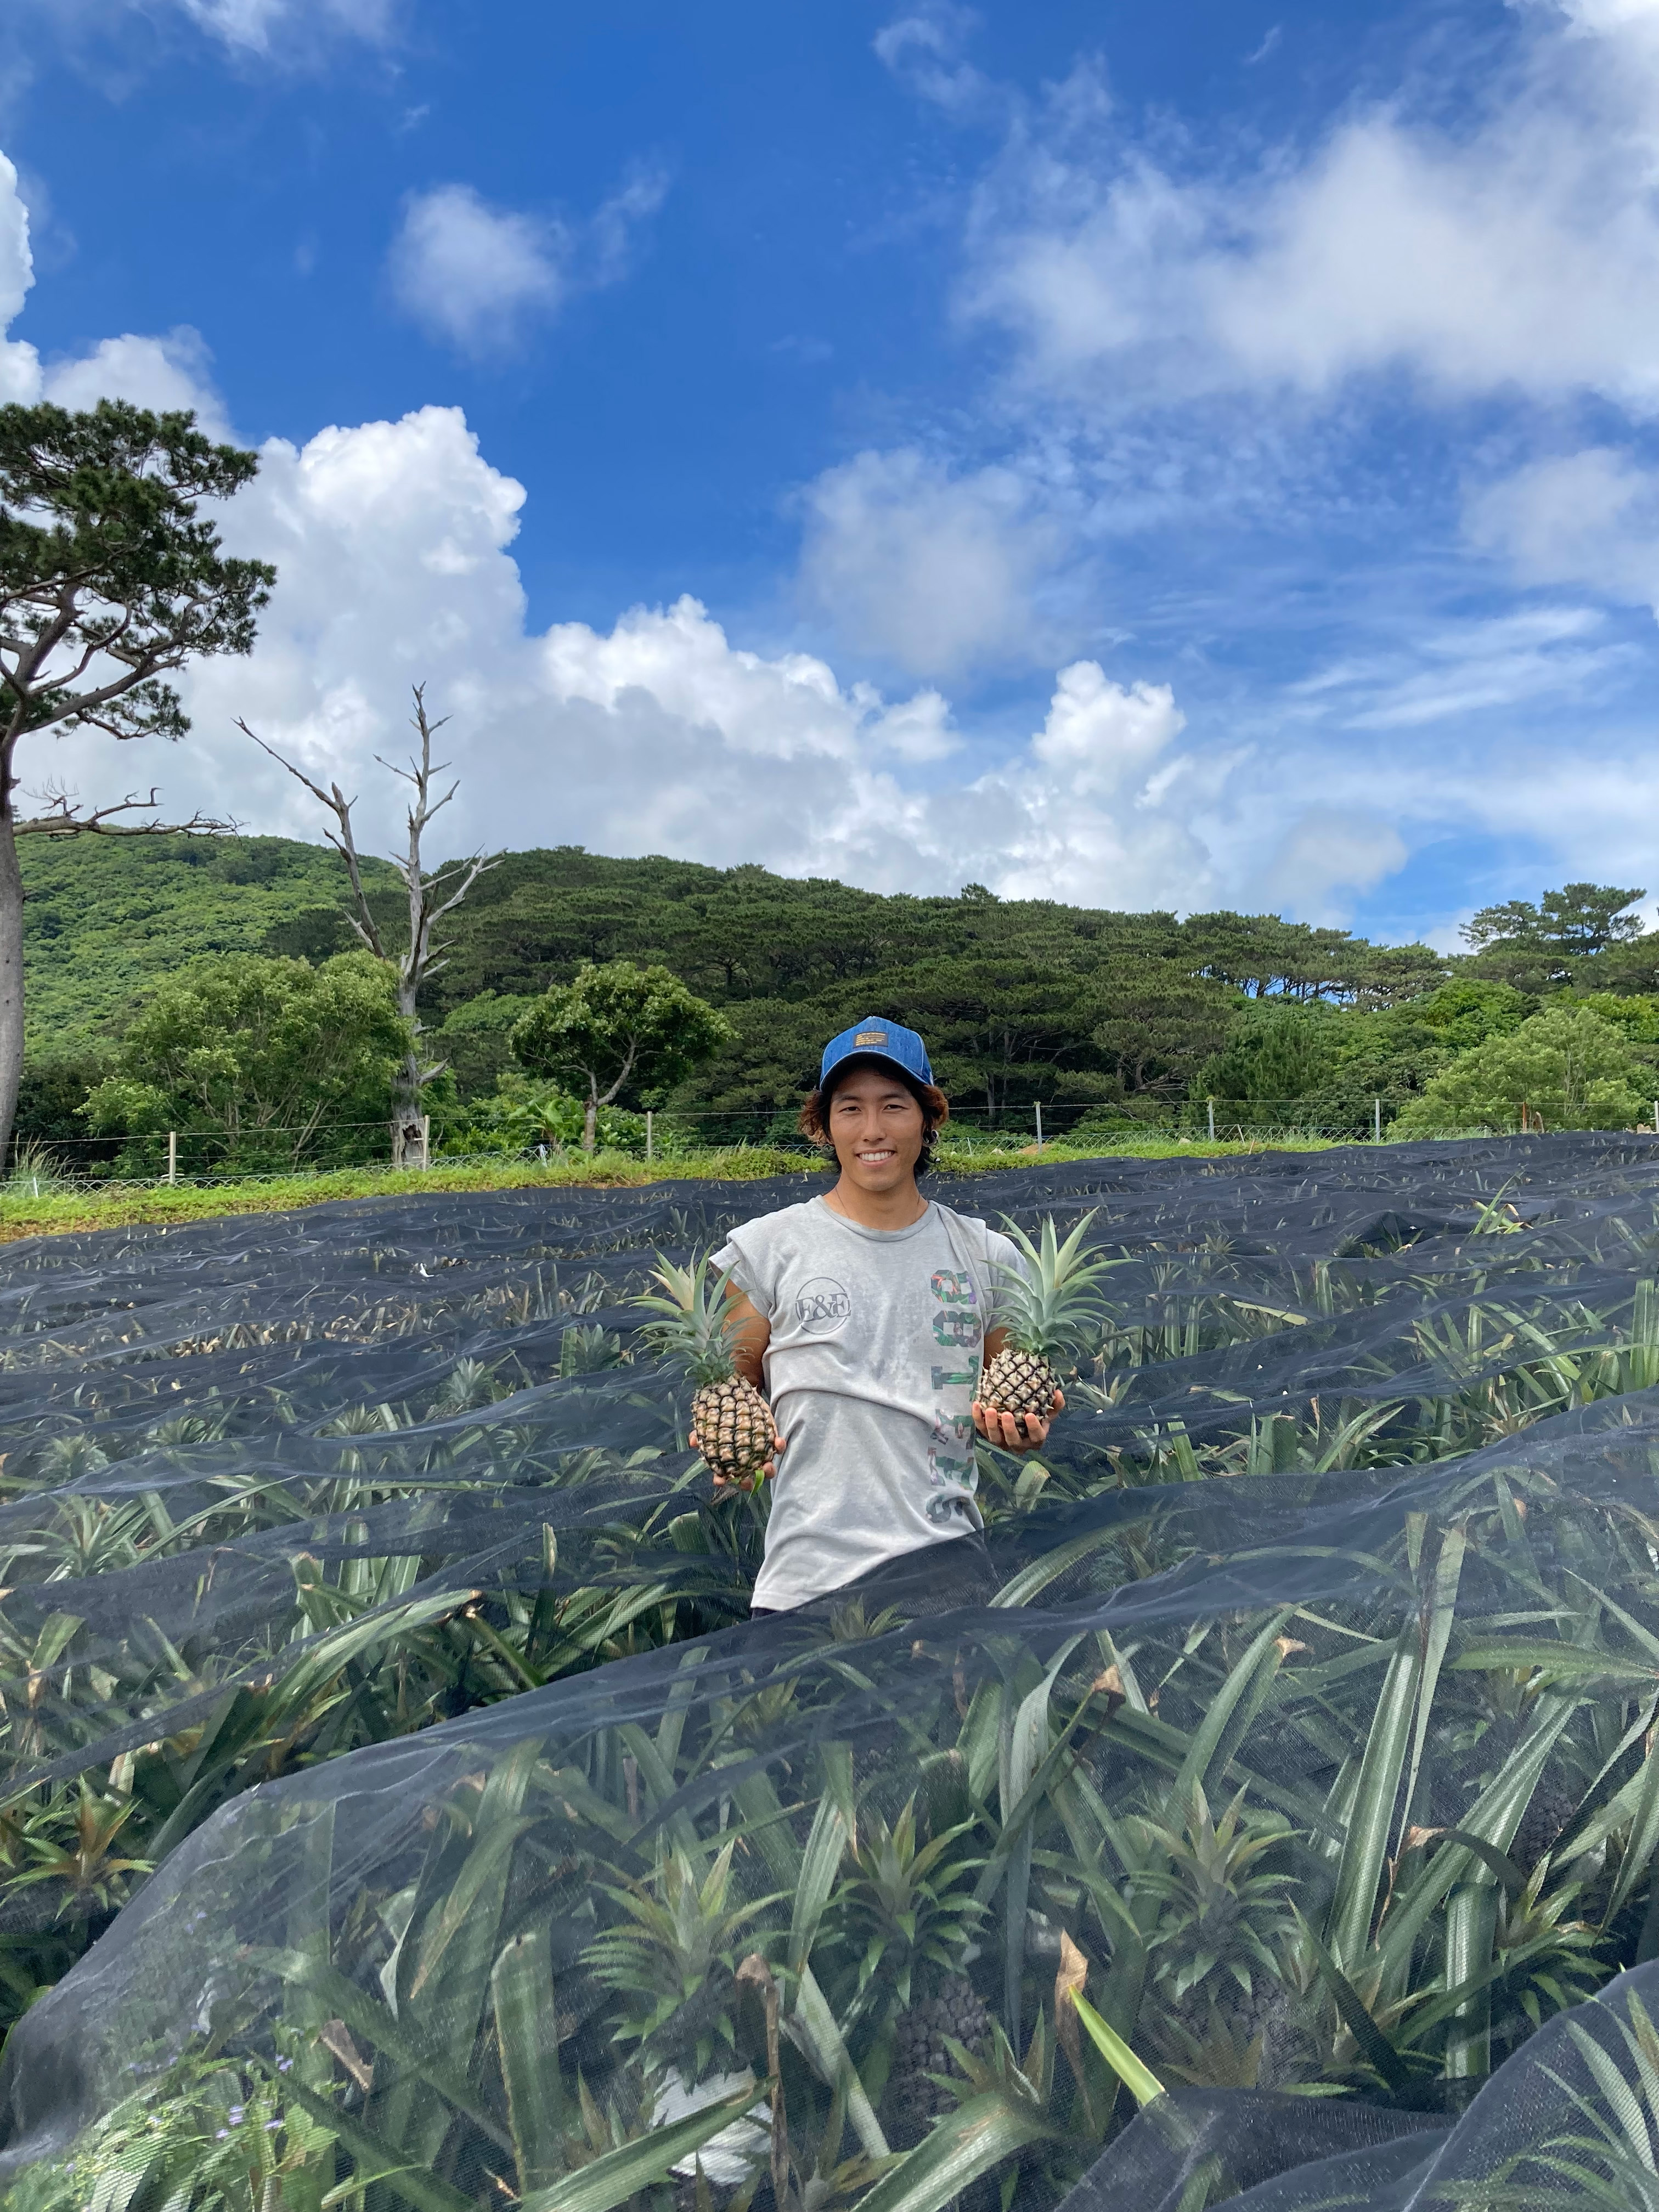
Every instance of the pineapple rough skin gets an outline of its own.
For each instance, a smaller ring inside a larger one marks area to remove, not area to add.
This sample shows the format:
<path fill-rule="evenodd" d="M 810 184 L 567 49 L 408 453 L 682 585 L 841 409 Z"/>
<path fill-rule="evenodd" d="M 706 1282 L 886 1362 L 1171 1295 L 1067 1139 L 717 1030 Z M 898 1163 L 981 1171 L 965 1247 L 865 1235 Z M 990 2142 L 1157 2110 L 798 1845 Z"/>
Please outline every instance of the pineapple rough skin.
<path fill-rule="evenodd" d="M 774 1455 L 776 1431 L 773 1414 L 763 1395 L 736 1373 L 697 1389 L 692 1401 L 692 1437 L 717 1482 L 734 1482 L 747 1486 L 759 1478 Z"/>

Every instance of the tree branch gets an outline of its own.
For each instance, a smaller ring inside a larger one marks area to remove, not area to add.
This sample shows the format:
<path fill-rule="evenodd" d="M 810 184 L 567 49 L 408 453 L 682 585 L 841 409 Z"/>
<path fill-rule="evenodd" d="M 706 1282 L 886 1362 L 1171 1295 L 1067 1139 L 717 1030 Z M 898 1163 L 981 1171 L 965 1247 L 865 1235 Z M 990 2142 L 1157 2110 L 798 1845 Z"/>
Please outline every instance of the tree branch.
<path fill-rule="evenodd" d="M 608 1105 L 613 1102 L 627 1081 L 637 1058 L 640 1040 L 635 1036 L 630 1039 L 627 1054 L 622 1070 L 610 1087 L 596 1102 L 600 1106 Z"/>
<path fill-rule="evenodd" d="M 337 821 L 340 834 L 326 833 L 328 841 L 344 859 L 359 911 L 358 915 L 347 917 L 362 941 L 378 958 L 388 958 L 370 907 L 362 879 L 351 817 L 355 799 L 347 801 L 337 782 L 325 791 L 299 768 L 253 732 L 245 720 L 239 719 L 237 726 L 283 769 L 302 784 Z"/>
<path fill-rule="evenodd" d="M 232 832 L 239 826 L 235 820 L 205 817 L 198 811 L 186 823 L 169 823 L 155 821 L 117 823 L 112 818 L 132 811 L 149 811 L 157 806 L 156 788 L 152 787 L 148 799 L 130 793 L 121 801 L 82 815 L 75 811 L 76 804 L 66 793 L 46 791 L 24 793 L 44 803 L 49 811 L 40 817 L 14 823 L 15 835 L 38 834 L 60 838 L 88 834 L 139 836 Z"/>

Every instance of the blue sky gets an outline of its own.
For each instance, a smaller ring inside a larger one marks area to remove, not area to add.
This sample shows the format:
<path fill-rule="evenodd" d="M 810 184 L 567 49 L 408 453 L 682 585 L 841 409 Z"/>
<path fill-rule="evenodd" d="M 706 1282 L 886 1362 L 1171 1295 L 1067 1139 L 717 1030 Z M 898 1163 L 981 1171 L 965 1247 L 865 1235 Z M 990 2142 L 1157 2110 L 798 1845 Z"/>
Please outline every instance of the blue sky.
<path fill-rule="evenodd" d="M 1472 906 L 1577 877 L 1659 886 L 1653 765 L 1659 580 L 1659 218 L 1650 163 L 1659 104 L 1659 0 L 1540 0 L 1434 7 L 1077 4 L 559 9 L 404 0 L 12 0 L 0 98 L 0 393 L 181 404 L 265 453 L 258 483 L 225 517 L 227 536 L 277 561 L 282 579 L 254 657 L 191 677 L 191 738 L 152 763 L 71 738 L 30 771 L 102 799 L 156 780 L 169 805 L 314 836 L 304 796 L 234 732 L 235 718 L 362 792 L 367 823 L 388 834 L 393 802 L 374 755 L 397 747 L 411 682 L 452 714 L 456 842 L 665 852 L 927 890 L 965 881 L 1105 905 L 1263 908 L 1446 943 Z"/>

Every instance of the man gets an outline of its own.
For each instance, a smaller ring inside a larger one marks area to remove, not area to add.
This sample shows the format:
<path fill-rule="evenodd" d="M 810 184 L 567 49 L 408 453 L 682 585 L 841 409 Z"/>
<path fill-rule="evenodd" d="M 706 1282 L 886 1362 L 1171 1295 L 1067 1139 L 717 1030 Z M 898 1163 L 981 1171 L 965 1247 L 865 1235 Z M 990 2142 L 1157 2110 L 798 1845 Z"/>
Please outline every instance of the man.
<path fill-rule="evenodd" d="M 901 1561 L 927 1569 L 933 1609 L 988 1595 L 996 1586 L 975 1503 L 975 1434 L 1012 1453 L 1042 1444 L 1050 1421 L 986 1411 L 975 1396 L 981 1362 L 1001 1347 L 994 1313 L 1001 1272 L 1020 1264 L 1011 1240 L 924 1197 L 916 1180 L 930 1168 L 933 1139 L 950 1111 L 919 1034 L 874 1016 L 839 1034 L 824 1048 L 818 1085 L 801 1111 L 802 1131 L 833 1150 L 841 1174 L 830 1192 L 738 1226 L 714 1259 L 740 1293 L 732 1336 L 738 1370 L 771 1401 L 777 1431 L 765 1559 L 753 1594 L 756 1613 L 792 1611 Z"/>

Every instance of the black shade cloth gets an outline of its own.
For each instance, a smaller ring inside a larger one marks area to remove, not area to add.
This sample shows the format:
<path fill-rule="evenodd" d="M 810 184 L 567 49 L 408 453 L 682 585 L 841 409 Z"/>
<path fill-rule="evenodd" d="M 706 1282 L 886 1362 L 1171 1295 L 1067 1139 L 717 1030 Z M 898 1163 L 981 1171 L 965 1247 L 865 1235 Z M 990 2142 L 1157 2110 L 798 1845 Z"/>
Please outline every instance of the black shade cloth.
<path fill-rule="evenodd" d="M 1659 2128 L 1659 1144 L 1634 1133 L 1188 1161 L 1071 1163 L 939 1187 L 951 1204 L 1031 1228 L 1048 1212 L 1121 1263 L 1049 1445 L 1036 1461 L 981 1455 L 988 1543 L 915 1556 L 793 1616 L 747 1619 L 765 1502 L 716 1498 L 684 1441 L 685 1389 L 634 1336 L 653 1252 L 682 1261 L 807 1182 L 399 1200 L 12 1246 L 0 1267 L 0 1984 L 15 2018 L 0 2069 L 0 2172 L 19 2207 L 415 2206 L 653 2207 L 1074 2212 L 1653 2203 Z"/>

